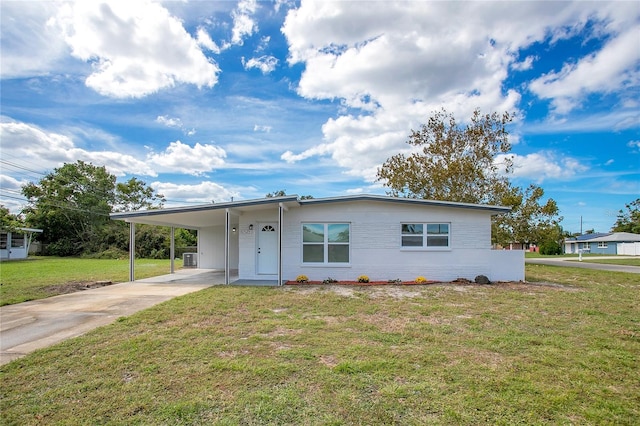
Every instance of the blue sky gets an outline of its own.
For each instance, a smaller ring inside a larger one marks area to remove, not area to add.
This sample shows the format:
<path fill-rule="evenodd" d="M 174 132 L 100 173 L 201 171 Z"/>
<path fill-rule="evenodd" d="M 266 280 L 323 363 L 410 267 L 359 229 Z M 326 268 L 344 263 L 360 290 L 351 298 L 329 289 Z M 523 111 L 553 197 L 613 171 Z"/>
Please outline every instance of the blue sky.
<path fill-rule="evenodd" d="M 165 195 L 171 206 L 256 198 L 277 190 L 318 197 L 361 193 L 384 194 L 386 189 L 375 179 L 376 170 L 389 156 L 409 150 L 406 137 L 435 111 L 444 107 L 462 122 L 475 110 L 516 113 L 517 118 L 510 130 L 516 168 L 512 180 L 518 185 L 539 184 L 559 205 L 566 231 L 588 230 L 608 231 L 615 222 L 617 211 L 640 195 L 640 2 L 392 2 L 194 1 L 44 2 L 3 0 L 0 4 L 1 24 L 0 202 L 17 213 L 24 204 L 19 187 L 66 163 L 82 160 L 105 166 L 122 180 L 137 176 Z"/>

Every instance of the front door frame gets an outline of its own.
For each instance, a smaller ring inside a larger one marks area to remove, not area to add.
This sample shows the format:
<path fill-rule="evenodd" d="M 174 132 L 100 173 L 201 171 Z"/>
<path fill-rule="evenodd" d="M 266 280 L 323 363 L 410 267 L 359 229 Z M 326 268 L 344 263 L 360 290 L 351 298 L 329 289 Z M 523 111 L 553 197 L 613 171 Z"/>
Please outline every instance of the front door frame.
<path fill-rule="evenodd" d="M 266 222 L 257 222 L 256 257 L 256 275 L 276 275 L 279 271 L 279 260 L 280 256 L 279 249 L 279 239 L 280 226 L 278 222 L 274 221 L 270 221 Z M 274 234 L 275 239 L 269 241 L 269 247 L 265 247 L 263 240 L 261 243 L 261 238 L 263 234 L 262 229 L 266 226 L 272 226 L 274 229 Z M 265 249 L 273 251 L 273 256 L 261 256 L 264 252 Z M 273 272 L 262 272 L 261 265 L 264 267 L 268 266 L 268 270 Z M 274 262 L 267 265 L 266 263 L 261 263 L 261 258 L 265 261 Z"/>

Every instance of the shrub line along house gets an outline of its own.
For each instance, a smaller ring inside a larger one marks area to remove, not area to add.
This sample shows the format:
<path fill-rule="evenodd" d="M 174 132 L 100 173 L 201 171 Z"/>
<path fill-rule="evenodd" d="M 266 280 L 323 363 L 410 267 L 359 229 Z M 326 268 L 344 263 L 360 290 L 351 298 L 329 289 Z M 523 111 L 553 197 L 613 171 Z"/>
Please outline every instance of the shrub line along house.
<path fill-rule="evenodd" d="M 272 280 L 274 284 L 296 279 L 297 275 L 305 275 L 311 280 L 323 280 L 329 277 L 342 281 L 352 281 L 364 273 L 373 281 L 397 279 L 412 281 L 420 275 L 430 280 L 450 281 L 460 278 L 472 279 L 481 274 L 494 281 L 524 281 L 524 251 L 493 250 L 491 246 L 491 216 L 510 212 L 508 207 L 368 195 L 361 195 L 301 200 L 295 195 L 287 196 L 204 205 L 118 213 L 111 214 L 111 219 L 127 221 L 130 225 L 130 280 L 134 279 L 135 224 L 145 224 L 198 230 L 197 268 L 225 270 L 225 284 L 229 284 L 233 275 L 244 281 Z M 174 257 L 173 231 L 170 256 Z"/>

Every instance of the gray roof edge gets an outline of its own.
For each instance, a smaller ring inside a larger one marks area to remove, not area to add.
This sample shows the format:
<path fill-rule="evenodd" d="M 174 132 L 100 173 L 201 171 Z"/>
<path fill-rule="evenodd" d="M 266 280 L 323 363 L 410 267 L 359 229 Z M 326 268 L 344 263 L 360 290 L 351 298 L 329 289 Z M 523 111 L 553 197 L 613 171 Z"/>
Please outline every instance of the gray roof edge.
<path fill-rule="evenodd" d="M 329 203 L 340 202 L 367 201 L 372 201 L 389 202 L 431 206 L 460 208 L 486 210 L 498 213 L 507 213 L 513 210 L 509 207 L 501 206 L 476 204 L 468 203 L 434 200 L 417 199 L 367 194 L 357 194 L 359 195 L 341 196 L 313 199 L 299 200 L 300 205 Z"/>
<path fill-rule="evenodd" d="M 230 208 L 238 208 L 257 205 L 286 202 L 298 202 L 298 195 L 289 195 L 291 196 L 273 197 L 227 202 L 202 205 L 165 208 L 150 210 L 142 210 L 127 212 L 117 212 L 109 214 L 111 219 L 120 220 L 136 217 L 141 217 L 159 215 L 174 213 L 182 213 Z"/>

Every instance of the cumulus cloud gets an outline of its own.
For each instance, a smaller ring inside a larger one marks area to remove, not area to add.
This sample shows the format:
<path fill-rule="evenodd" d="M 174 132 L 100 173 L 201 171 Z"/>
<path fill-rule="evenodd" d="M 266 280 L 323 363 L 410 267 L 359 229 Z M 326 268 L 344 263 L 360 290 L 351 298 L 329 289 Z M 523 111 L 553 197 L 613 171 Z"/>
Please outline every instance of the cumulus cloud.
<path fill-rule="evenodd" d="M 2 59 L 0 63 L 0 71 L 3 78 L 18 78 L 45 75 L 62 67 L 63 58 L 68 54 L 68 47 L 59 34 L 59 30 L 49 22 L 50 17 L 56 13 L 57 4 L 53 2 L 28 2 L 4 1 L 0 4 L 0 13 L 2 30 L 0 36 L 0 41 L 2 45 Z"/>
<path fill-rule="evenodd" d="M 233 19 L 232 37 L 231 40 L 232 44 L 241 45 L 243 44 L 245 38 L 252 35 L 258 30 L 258 26 L 253 17 L 257 8 L 256 0 L 240 0 L 236 8 L 231 15 Z"/>
<path fill-rule="evenodd" d="M 338 116 L 328 119 L 322 128 L 323 140 L 318 144 L 285 151 L 280 158 L 289 162 L 302 161 L 314 156 L 329 156 L 349 174 L 370 180 L 374 179 L 377 166 L 392 155 L 407 149 L 405 142 L 412 128 L 417 128 L 434 111 L 444 107 L 462 121 L 471 117 L 473 110 L 519 112 L 520 93 L 515 90 L 504 91 L 504 84 L 512 70 L 526 70 L 534 65 L 536 57 L 521 59 L 518 53 L 535 43 L 575 36 L 586 28 L 592 20 L 609 23 L 607 28 L 594 28 L 598 33 L 621 32 L 623 26 L 614 24 L 625 19 L 622 13 L 615 12 L 617 6 L 586 3 L 500 2 L 500 13 L 480 2 L 368 2 L 365 8 L 358 2 L 303 2 L 298 8 L 289 10 L 282 29 L 289 46 L 288 64 L 304 64 L 304 70 L 295 90 L 306 99 L 339 100 L 343 108 Z M 539 96 L 549 96 L 561 103 L 562 99 L 571 100 L 570 93 L 564 97 L 559 84 L 549 85 L 563 76 L 554 75 L 552 79 L 533 84 L 533 88 L 540 86 Z M 629 66 L 638 50 L 630 54 L 627 38 L 603 50 L 602 60 L 627 46 L 627 58 L 613 58 L 619 70 Z M 598 67 L 591 67 L 601 82 L 607 77 L 624 75 L 634 80 L 632 73 L 606 73 Z M 578 75 L 588 85 L 590 79 L 570 68 L 564 81 L 578 81 Z M 620 87 L 622 79 L 611 85 Z"/>
<path fill-rule="evenodd" d="M 538 183 L 542 183 L 545 179 L 567 179 L 572 177 L 579 173 L 586 171 L 588 167 L 575 158 L 564 156 L 548 151 L 543 151 L 524 155 L 511 154 L 507 155 L 513 160 L 513 176 L 517 178 L 525 178 L 530 179 Z M 496 165 L 504 162 L 506 155 L 498 155 L 495 160 Z"/>
<path fill-rule="evenodd" d="M 168 116 L 164 115 L 165 116 L 158 116 L 156 119 L 157 122 L 162 124 L 168 127 L 178 128 L 182 128 L 183 126 L 182 122 L 180 118 L 172 118 Z"/>
<path fill-rule="evenodd" d="M 574 63 L 566 63 L 559 72 L 551 72 L 531 82 L 529 89 L 540 98 L 551 100 L 554 111 L 559 114 L 565 114 L 576 108 L 587 95 L 594 93 L 609 93 L 640 85 L 640 49 L 638 49 L 638 34 L 640 34 L 640 25 L 635 25 L 608 41 L 600 51 L 583 58 Z"/>
<path fill-rule="evenodd" d="M 214 53 L 218 54 L 221 52 L 221 48 L 214 42 L 204 28 L 199 28 L 196 36 L 198 45 L 199 45 L 209 50 Z"/>
<path fill-rule="evenodd" d="M 194 175 L 201 175 L 225 164 L 226 151 L 214 145 L 197 143 L 193 146 L 185 144 L 178 140 L 170 143 L 168 147 L 162 152 L 158 153 L 150 153 L 147 157 L 148 161 L 157 167 L 159 171 L 168 172 L 176 172 Z"/>
<path fill-rule="evenodd" d="M 110 173 L 120 176 L 130 173 L 157 177 L 157 173 L 144 162 L 137 159 L 131 155 L 125 154 L 115 151 L 92 151 L 78 147 L 69 136 L 58 133 L 45 131 L 36 126 L 4 118 L 0 126 L 0 136 L 3 152 L 15 158 L 20 158 L 23 163 L 37 165 L 38 170 L 49 170 L 61 166 L 65 163 L 73 163 L 79 160 L 90 162 L 97 165 L 105 165 Z"/>
<path fill-rule="evenodd" d="M 242 61 L 243 65 L 246 70 L 250 69 L 255 68 L 259 69 L 263 74 L 267 74 L 274 71 L 276 68 L 278 63 L 278 59 L 272 56 L 268 55 L 264 55 L 259 57 L 249 59 L 248 62 L 243 56 Z"/>
<path fill-rule="evenodd" d="M 208 42 L 203 36 L 198 40 L 193 39 L 185 30 L 180 20 L 170 15 L 166 9 L 157 3 L 142 0 L 133 2 L 118 1 L 109 3 L 81 1 L 63 4 L 55 19 L 63 32 L 65 40 L 75 57 L 92 64 L 94 70 L 86 79 L 85 84 L 104 96 L 120 98 L 142 97 L 179 83 L 193 84 L 199 87 L 213 87 L 217 82 L 218 66 L 205 56 L 198 46 Z"/>
<path fill-rule="evenodd" d="M 208 181 L 204 181 L 197 184 L 180 184 L 156 181 L 149 185 L 168 199 L 167 207 L 173 204 L 180 205 L 185 203 L 201 203 L 205 204 L 213 201 L 220 202 L 230 201 L 232 197 L 236 200 L 240 198 L 240 191 L 226 188 L 214 182 Z M 175 199 L 175 203 L 170 202 Z"/>

